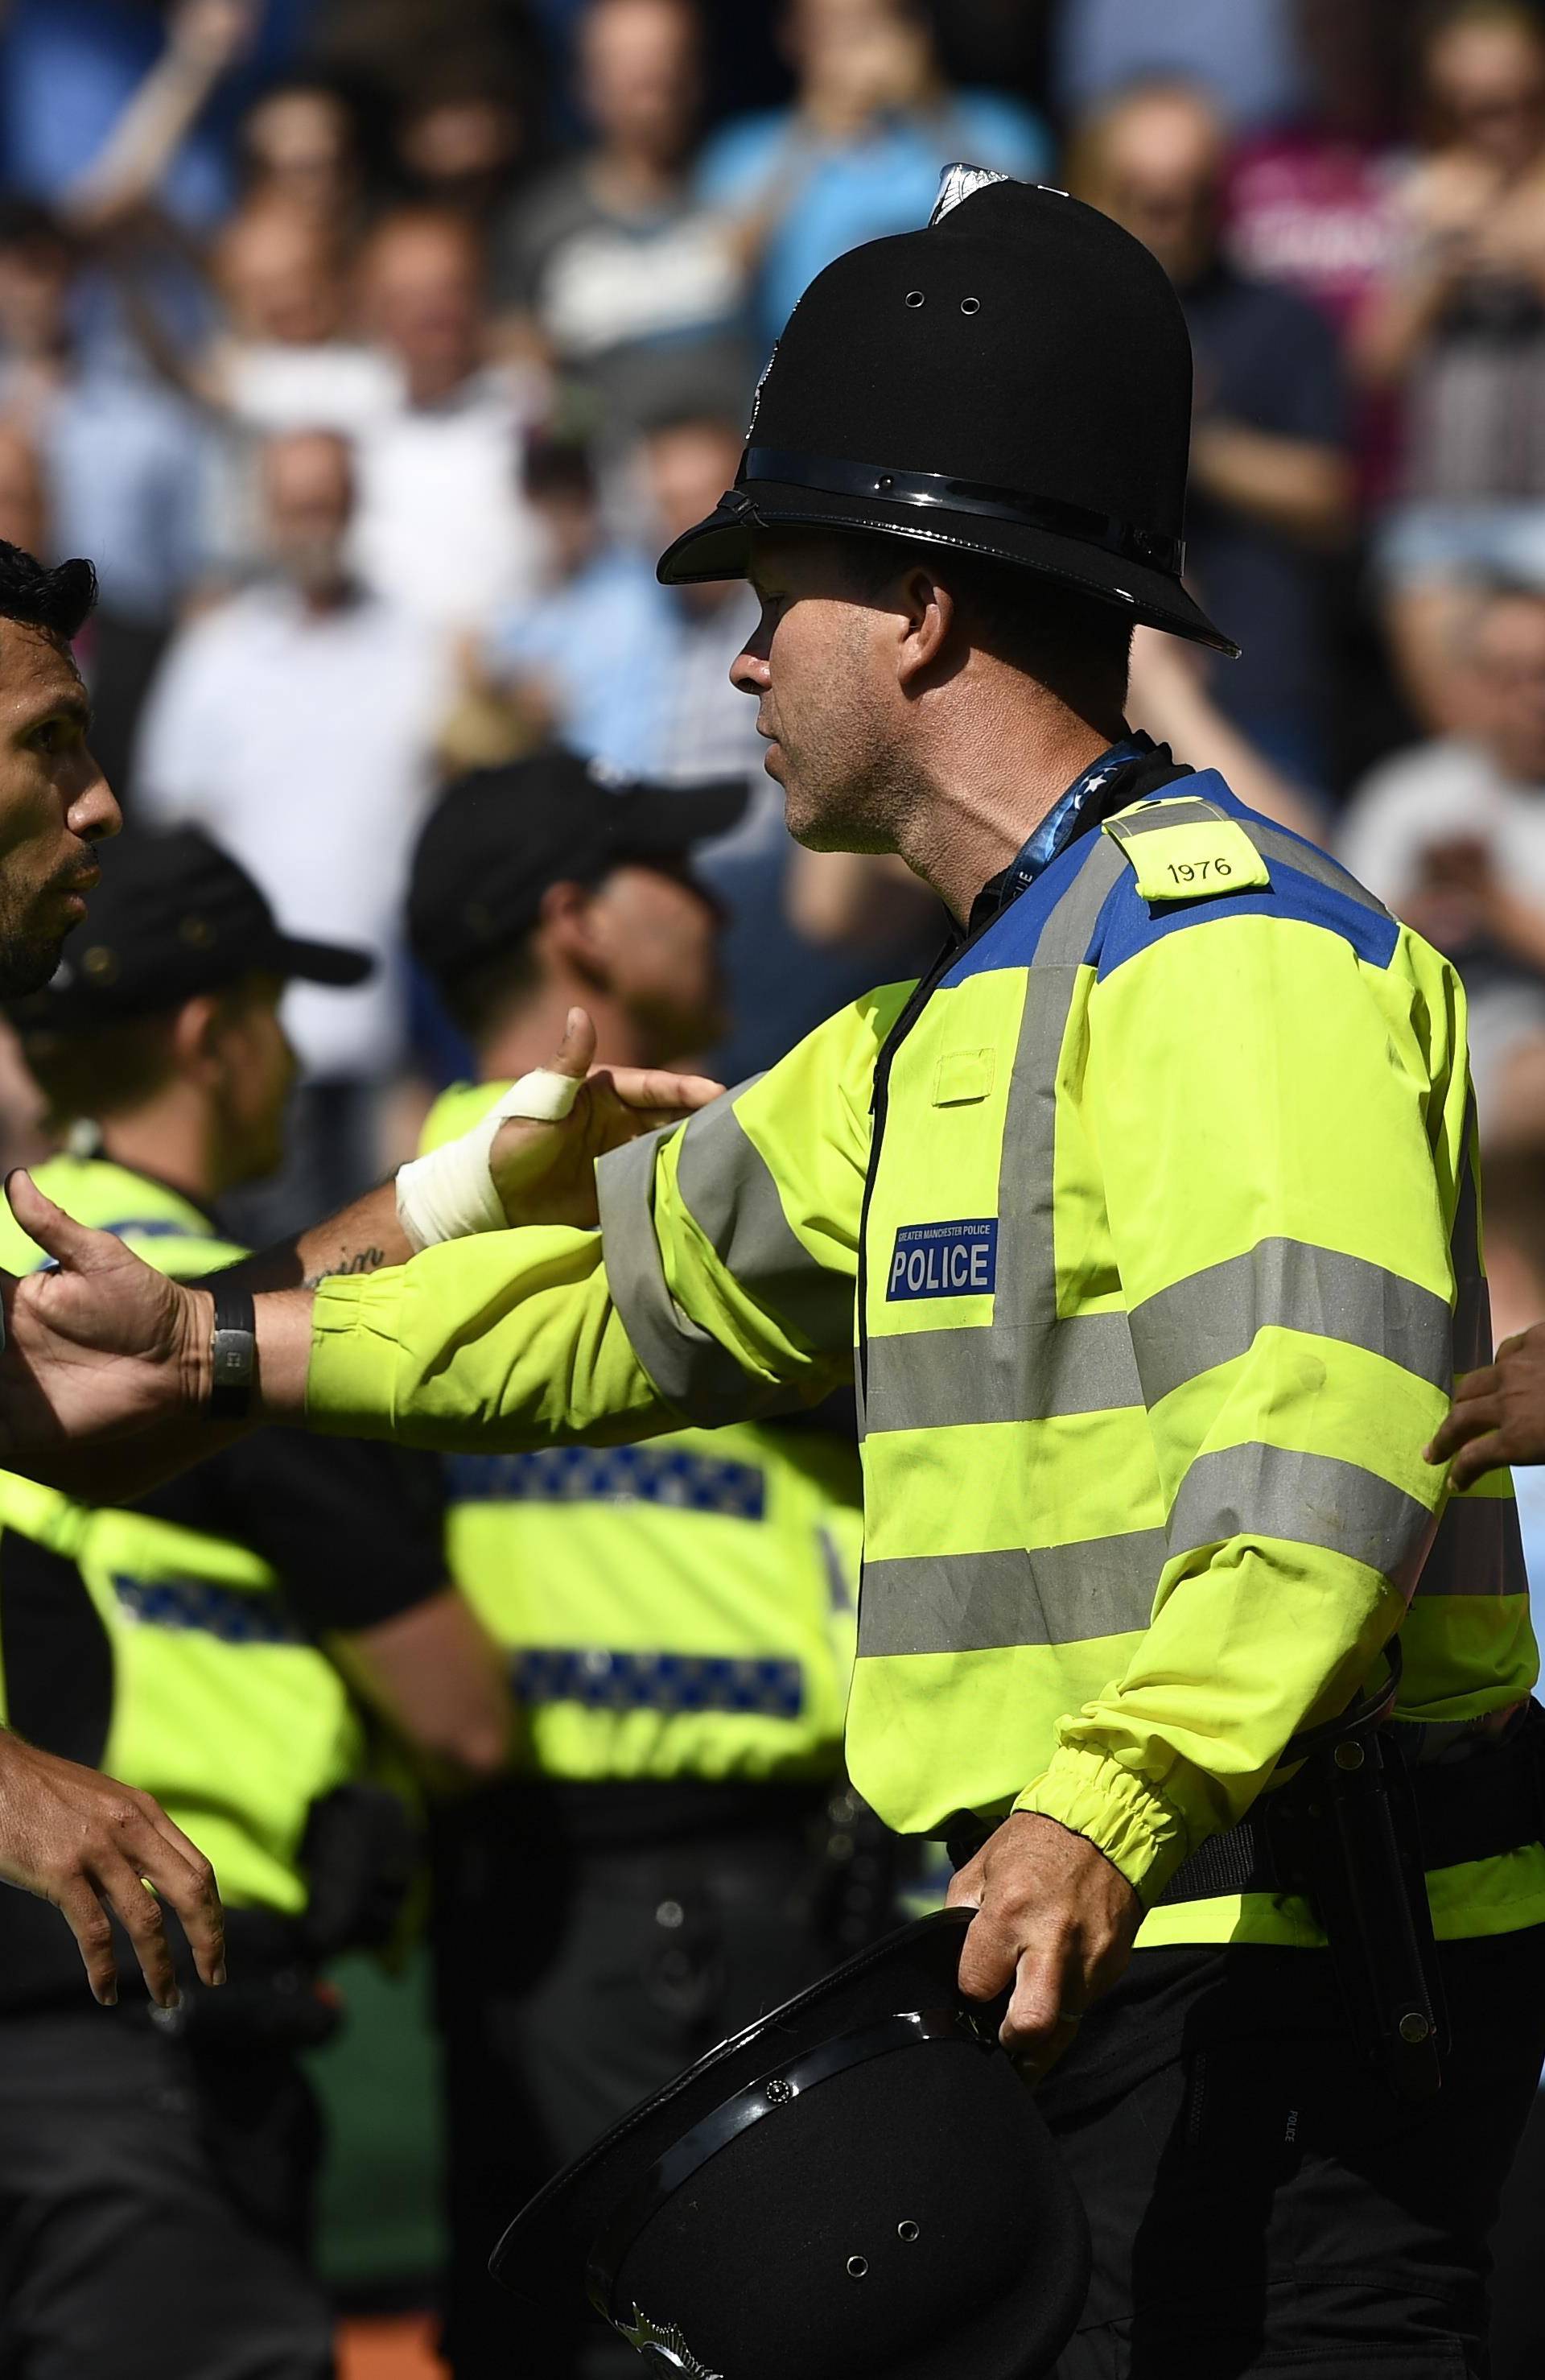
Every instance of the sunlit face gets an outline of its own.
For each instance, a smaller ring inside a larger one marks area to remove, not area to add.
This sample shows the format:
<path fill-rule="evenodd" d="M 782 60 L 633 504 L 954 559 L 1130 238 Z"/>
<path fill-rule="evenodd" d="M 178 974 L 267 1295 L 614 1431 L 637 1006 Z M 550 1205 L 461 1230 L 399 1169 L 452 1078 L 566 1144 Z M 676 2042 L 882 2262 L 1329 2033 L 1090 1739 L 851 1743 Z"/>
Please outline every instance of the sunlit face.
<path fill-rule="evenodd" d="M 58 964 L 65 937 L 87 916 L 86 895 L 100 878 L 92 845 L 119 831 L 118 806 L 86 743 L 91 711 L 78 673 L 65 642 L 42 629 L 0 620 L 0 997 L 17 997 L 46 983 Z"/>
<path fill-rule="evenodd" d="M 353 140 L 347 115 L 340 100 L 323 89 L 280 91 L 259 102 L 246 117 L 242 129 L 243 146 L 253 180 L 266 195 L 274 194 L 323 213 L 335 211 L 350 200 L 355 176 Z"/>
<path fill-rule="evenodd" d="M 284 1161 L 287 1103 L 296 1075 L 296 1060 L 281 1021 L 280 1007 L 285 985 L 276 977 L 256 976 L 233 990 L 221 1003 L 209 1045 L 218 1111 L 222 1188 L 229 1188 L 272 1174 Z"/>
<path fill-rule="evenodd" d="M 315 219 L 292 204 L 275 201 L 256 205 L 232 225 L 221 245 L 219 261 L 221 285 L 239 332 L 246 337 L 289 346 L 309 346 L 327 341 L 338 332 L 342 313 L 342 291 L 330 241 Z"/>
<path fill-rule="evenodd" d="M 894 617 L 855 597 L 839 540 L 807 533 L 756 532 L 748 578 L 762 606 L 757 626 L 730 667 L 731 683 L 758 700 L 757 732 L 768 742 L 764 766 L 783 788 L 789 832 L 810 848 L 883 851 L 894 848 L 888 693 L 895 692 L 894 664 L 887 663 L 885 623 Z"/>
<path fill-rule="evenodd" d="M 1506 171 L 1529 160 L 1545 136 L 1545 45 L 1525 24 L 1502 19 L 1454 25 L 1436 42 L 1427 62 L 1432 99 L 1450 131 Z"/>
<path fill-rule="evenodd" d="M 353 469 L 346 442 L 329 432 L 307 431 L 272 440 L 262 454 L 262 480 L 266 530 L 271 554 L 292 582 L 303 589 L 324 588 L 335 582 L 342 568 L 343 549 L 354 505 Z"/>
<path fill-rule="evenodd" d="M 587 119 L 604 136 L 634 144 L 662 160 L 674 160 L 687 146 L 699 101 L 699 37 L 694 15 L 677 0 L 610 0 L 583 21 L 580 48 L 581 102 Z"/>
<path fill-rule="evenodd" d="M 1545 783 L 1545 601 L 1525 596 L 1510 596 L 1491 603 L 1477 629 L 1473 658 L 1478 688 L 1480 732 L 1504 773 L 1518 783 Z"/>
<path fill-rule="evenodd" d="M 1097 187 L 1087 195 L 1149 249 L 1177 283 L 1183 286 L 1205 269 L 1213 251 L 1224 149 L 1221 128 L 1205 102 L 1184 93 L 1159 92 L 1133 100 L 1114 115 L 1105 130 Z"/>
<path fill-rule="evenodd" d="M 613 869 L 591 896 L 585 923 L 599 972 L 639 1031 L 654 1062 L 665 1063 L 700 1055 L 719 1038 L 724 1027 L 724 989 L 720 958 L 721 917 L 710 898 L 684 874 L 656 866 L 629 864 Z"/>
<path fill-rule="evenodd" d="M 369 312 L 376 334 L 412 375 L 451 382 L 471 370 L 481 354 L 483 291 L 479 251 L 474 236 L 456 222 L 422 219 L 390 225 L 380 234 L 368 263 L 367 278 Z"/>

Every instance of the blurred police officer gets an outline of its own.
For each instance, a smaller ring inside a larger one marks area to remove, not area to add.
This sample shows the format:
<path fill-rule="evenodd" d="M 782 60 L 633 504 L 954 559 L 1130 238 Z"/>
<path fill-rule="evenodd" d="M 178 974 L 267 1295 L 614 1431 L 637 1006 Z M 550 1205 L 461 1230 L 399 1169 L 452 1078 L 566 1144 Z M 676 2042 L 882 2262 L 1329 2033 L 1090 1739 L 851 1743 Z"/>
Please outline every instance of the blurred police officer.
<path fill-rule="evenodd" d="M 509 2372 L 510 2313 L 486 2272 L 489 2239 L 512 2206 L 691 2058 L 825 1970 L 844 1944 L 886 1923 L 877 1829 L 841 1790 L 840 1743 L 857 1589 L 859 1476 L 851 1408 L 810 1421 L 670 1433 L 640 1446 L 449 1458 L 450 1569 L 505 1657 L 522 1722 L 509 1782 L 445 1810 L 435 1830 L 441 1991 L 447 2033 L 452 2262 L 447 2347 L 458 2380 Z M 416 856 L 410 902 L 411 943 L 476 1052 L 478 1082 L 447 1091 L 425 1128 L 430 1147 L 463 1130 L 507 1082 L 547 1056 L 580 1000 L 595 1021 L 601 1063 L 660 1065 L 710 1044 L 720 1030 L 719 909 L 691 871 L 691 845 L 732 825 L 746 801 L 741 781 L 679 791 L 609 782 L 561 751 L 461 781 L 428 820 Z M 568 2309 L 523 2324 L 522 2354 L 549 2379 L 629 2369 L 629 2352 Z"/>
<path fill-rule="evenodd" d="M 431 1460 L 275 1434 L 230 1450 L 132 1508 L 92 1507 L 0 1473 L 0 1713 L 36 1747 L 95 1764 L 150 1793 L 210 1852 L 224 1882 L 233 1982 L 211 1998 L 179 1958 L 182 2007 L 157 2011 L 132 1990 L 107 2018 L 83 2005 L 72 1947 L 52 1911 L 18 1894 L 0 1895 L 0 2370 L 18 2380 L 84 2374 L 316 2380 L 332 2370 L 330 2309 L 307 2263 L 315 2123 L 296 2053 L 332 2029 L 319 1975 L 325 1958 L 389 1927 L 412 1849 L 403 1805 L 363 1779 L 367 1735 L 324 1638 L 412 1740 L 473 1771 L 494 1767 L 504 1752 L 506 1699 L 478 1630 L 445 1584 Z M 126 836 L 110 856 L 91 920 L 45 989 L 9 1009 L 69 1151 L 40 1169 L 60 1204 L 187 1280 L 232 1261 L 212 1202 L 278 1163 L 293 1062 L 277 1010 L 286 982 L 356 983 L 369 963 L 354 951 L 283 936 L 251 879 L 199 833 Z M 40 1257 L 6 1217 L 0 1262 L 22 1271 Z"/>

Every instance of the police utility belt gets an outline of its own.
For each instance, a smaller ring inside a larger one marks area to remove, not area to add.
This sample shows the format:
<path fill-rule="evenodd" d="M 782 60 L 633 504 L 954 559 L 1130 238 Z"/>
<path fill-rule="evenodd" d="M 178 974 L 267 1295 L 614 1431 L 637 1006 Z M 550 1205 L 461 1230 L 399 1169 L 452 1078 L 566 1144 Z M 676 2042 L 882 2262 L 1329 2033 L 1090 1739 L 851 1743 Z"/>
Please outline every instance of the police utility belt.
<path fill-rule="evenodd" d="M 1326 1936 L 1353 2039 L 1362 2058 L 1405 2099 L 1424 2100 L 1439 2090 L 1448 2030 L 1426 1885 L 1426 1872 L 1498 1855 L 1545 1839 L 1545 1712 L 1531 1702 L 1498 1744 L 1476 1743 L 1456 1759 L 1417 1765 L 1406 1755 L 1399 1728 L 1389 1726 L 1402 1668 L 1398 1638 L 1385 1647 L 1391 1673 L 1383 1687 L 1364 1694 L 1339 1718 L 1291 1739 L 1281 1765 L 1302 1764 L 1289 1783 L 1261 1798 L 1246 1820 L 1203 1844 L 1184 1862 L 1157 1902 L 1160 1907 L 1244 1892 L 1302 1896 Z"/>

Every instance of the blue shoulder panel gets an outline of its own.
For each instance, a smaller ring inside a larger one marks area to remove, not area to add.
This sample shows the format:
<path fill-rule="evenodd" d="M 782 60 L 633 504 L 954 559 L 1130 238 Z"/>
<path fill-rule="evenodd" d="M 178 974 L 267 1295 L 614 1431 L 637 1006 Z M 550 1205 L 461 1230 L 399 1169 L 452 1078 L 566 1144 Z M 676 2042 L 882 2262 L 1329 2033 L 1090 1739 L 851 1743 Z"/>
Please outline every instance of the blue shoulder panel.
<path fill-rule="evenodd" d="M 1272 877 L 1270 889 L 1152 905 L 1139 895 L 1131 870 L 1127 866 L 1102 907 L 1084 959 L 1104 977 L 1168 934 L 1230 917 L 1255 916 L 1307 923 L 1341 936 L 1365 962 L 1383 968 L 1391 963 L 1398 938 L 1399 926 L 1336 860 L 1310 843 L 1250 810 L 1233 795 L 1218 773 L 1208 770 L 1184 780 L 1174 791 L 1211 802 L 1243 823 L 1261 844 Z M 943 978 L 940 988 L 952 988 L 978 973 L 1031 965 L 1047 919 L 1085 865 L 1110 841 L 1088 830 L 1062 852 L 956 961 Z"/>
<path fill-rule="evenodd" d="M 1246 808 L 1213 771 L 1189 780 L 1186 789 L 1243 822 L 1262 848 L 1271 874 L 1271 886 L 1235 895 L 1151 905 L 1139 894 L 1132 873 L 1127 870 L 1104 905 L 1086 955 L 1101 979 L 1168 934 L 1227 918 L 1252 916 L 1306 923 L 1340 936 L 1367 963 L 1382 968 L 1389 966 L 1398 941 L 1399 925 L 1339 863 L 1310 843 Z"/>

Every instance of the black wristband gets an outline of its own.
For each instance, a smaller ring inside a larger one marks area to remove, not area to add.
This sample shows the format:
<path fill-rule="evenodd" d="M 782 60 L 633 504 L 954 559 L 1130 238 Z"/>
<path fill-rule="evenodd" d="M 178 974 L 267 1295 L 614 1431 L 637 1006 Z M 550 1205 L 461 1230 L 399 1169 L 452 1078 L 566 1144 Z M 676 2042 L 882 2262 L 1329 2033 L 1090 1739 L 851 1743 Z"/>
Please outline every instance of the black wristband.
<path fill-rule="evenodd" d="M 210 1282 L 214 1306 L 211 1349 L 211 1385 L 207 1412 L 211 1420 L 229 1421 L 244 1419 L 249 1415 L 256 1377 L 256 1318 L 254 1298 L 248 1291 L 215 1280 Z"/>

